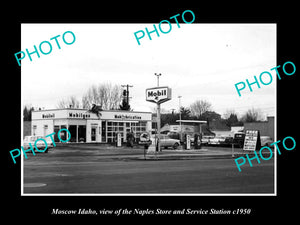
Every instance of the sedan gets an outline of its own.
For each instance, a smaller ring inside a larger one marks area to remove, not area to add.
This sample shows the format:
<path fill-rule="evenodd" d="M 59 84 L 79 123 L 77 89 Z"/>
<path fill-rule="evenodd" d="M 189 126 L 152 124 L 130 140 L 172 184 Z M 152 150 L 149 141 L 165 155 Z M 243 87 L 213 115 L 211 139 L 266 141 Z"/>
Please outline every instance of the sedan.
<path fill-rule="evenodd" d="M 173 149 L 177 149 L 180 145 L 180 140 L 175 139 L 168 137 L 170 136 L 164 135 L 160 135 L 160 143 L 161 147 L 168 148 L 168 147 L 172 147 Z M 155 140 L 151 143 L 156 143 L 154 142 L 158 140 Z"/>

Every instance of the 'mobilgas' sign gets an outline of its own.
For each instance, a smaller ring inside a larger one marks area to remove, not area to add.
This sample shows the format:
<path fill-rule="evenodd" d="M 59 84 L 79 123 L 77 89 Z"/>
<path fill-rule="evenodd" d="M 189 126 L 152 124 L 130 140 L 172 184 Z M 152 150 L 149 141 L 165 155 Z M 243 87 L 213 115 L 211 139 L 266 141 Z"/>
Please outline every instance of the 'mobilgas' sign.
<path fill-rule="evenodd" d="M 171 88 L 167 87 L 158 87 L 154 88 L 150 88 L 146 89 L 146 101 L 157 103 L 159 104 L 167 101 L 171 99 Z"/>

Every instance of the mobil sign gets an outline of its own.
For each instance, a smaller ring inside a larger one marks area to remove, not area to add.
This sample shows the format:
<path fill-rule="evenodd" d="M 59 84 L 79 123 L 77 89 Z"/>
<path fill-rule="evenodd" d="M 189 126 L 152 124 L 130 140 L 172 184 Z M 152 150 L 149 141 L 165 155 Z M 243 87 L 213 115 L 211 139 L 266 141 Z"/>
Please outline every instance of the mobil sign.
<path fill-rule="evenodd" d="M 161 103 L 165 102 L 171 99 L 171 88 L 167 87 L 156 87 L 154 88 L 150 88 L 146 89 L 146 101 L 148 101 L 160 104 Z"/>

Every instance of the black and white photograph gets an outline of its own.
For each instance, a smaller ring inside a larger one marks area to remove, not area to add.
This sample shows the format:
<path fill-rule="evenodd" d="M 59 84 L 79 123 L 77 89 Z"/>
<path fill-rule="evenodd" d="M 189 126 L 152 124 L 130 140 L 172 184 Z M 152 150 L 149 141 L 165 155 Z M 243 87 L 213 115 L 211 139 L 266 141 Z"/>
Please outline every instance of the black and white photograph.
<path fill-rule="evenodd" d="M 180 18 L 181 24 L 165 22 L 158 25 L 148 24 L 21 24 L 22 37 L 21 48 L 25 53 L 21 61 L 22 67 L 23 144 L 27 157 L 22 159 L 22 194 L 27 195 L 41 194 L 50 195 L 60 194 L 141 195 L 276 195 L 276 152 L 271 144 L 275 141 L 276 111 L 276 71 L 270 69 L 276 67 L 276 24 L 200 24 L 186 23 Z M 259 131 L 261 146 L 269 147 L 259 155 L 259 149 L 244 150 L 245 135 L 248 130 Z M 185 20 L 191 20 L 193 14 L 187 11 Z M 294 68 L 290 65 L 286 65 L 287 71 Z M 254 155 L 253 150 L 257 150 L 258 158 Z M 144 38 L 138 38 L 144 33 Z"/>

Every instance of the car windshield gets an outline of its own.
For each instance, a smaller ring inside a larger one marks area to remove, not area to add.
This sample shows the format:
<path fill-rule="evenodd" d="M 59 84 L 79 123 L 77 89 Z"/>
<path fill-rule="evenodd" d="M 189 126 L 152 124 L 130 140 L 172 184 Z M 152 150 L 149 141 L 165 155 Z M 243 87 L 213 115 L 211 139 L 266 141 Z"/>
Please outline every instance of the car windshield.
<path fill-rule="evenodd" d="M 160 136 L 158 136 L 162 139 L 164 139 L 168 137 L 168 136 L 164 134 L 160 134 Z M 155 135 L 155 138 L 159 137 L 157 136 L 159 135 Z"/>

